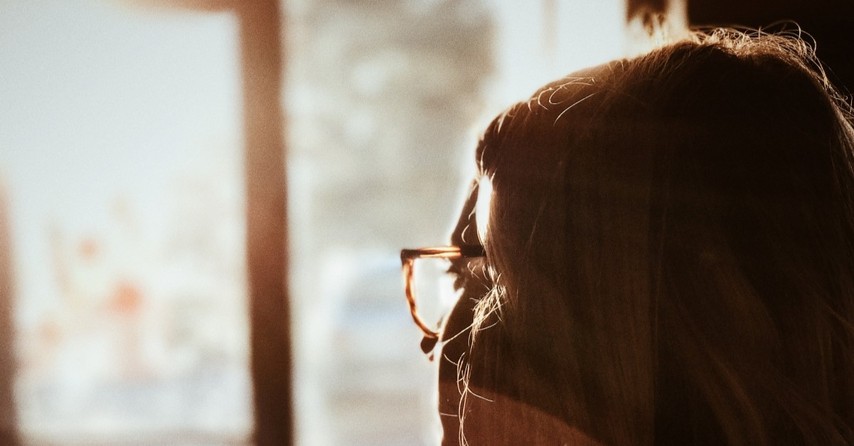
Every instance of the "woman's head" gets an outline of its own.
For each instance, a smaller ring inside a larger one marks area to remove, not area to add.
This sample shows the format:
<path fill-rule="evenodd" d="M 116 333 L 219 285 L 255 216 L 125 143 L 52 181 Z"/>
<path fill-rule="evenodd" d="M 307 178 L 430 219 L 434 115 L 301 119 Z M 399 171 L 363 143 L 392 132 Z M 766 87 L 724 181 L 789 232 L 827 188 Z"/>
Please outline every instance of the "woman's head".
<path fill-rule="evenodd" d="M 494 187 L 485 248 L 492 290 L 474 304 L 466 298 L 451 318 L 457 328 L 474 319 L 472 330 L 448 343 L 443 378 L 447 381 L 453 367 L 461 385 L 441 387 L 445 410 L 457 404 L 462 434 L 472 444 L 512 443 L 513 434 L 542 439 L 573 436 L 607 444 L 695 443 L 774 444 L 786 440 L 838 445 L 853 441 L 854 403 L 854 241 L 852 152 L 854 137 L 845 109 L 814 62 L 808 46 L 795 39 L 718 30 L 629 59 L 586 70 L 549 84 L 493 121 L 477 149 L 478 166 Z M 455 421 L 446 419 L 446 442 L 457 440 Z"/>

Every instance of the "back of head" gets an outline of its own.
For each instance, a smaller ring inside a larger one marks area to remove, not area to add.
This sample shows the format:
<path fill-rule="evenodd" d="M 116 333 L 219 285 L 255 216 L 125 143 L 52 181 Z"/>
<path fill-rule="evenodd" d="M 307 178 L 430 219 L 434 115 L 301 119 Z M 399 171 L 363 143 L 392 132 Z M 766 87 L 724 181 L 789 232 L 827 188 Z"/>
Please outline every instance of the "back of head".
<path fill-rule="evenodd" d="M 854 136 L 845 108 L 814 63 L 808 46 L 798 39 L 718 30 L 630 59 L 584 71 L 550 84 L 494 121 L 485 134 L 477 153 L 483 172 L 492 178 L 494 192 L 487 245 L 488 261 L 495 273 L 497 288 L 480 302 L 471 350 L 465 365 L 470 387 L 485 398 L 467 398 L 462 413 L 470 443 L 493 435 L 492 445 L 514 437 L 520 420 L 558 419 L 604 444 L 851 444 L 854 440 L 854 237 L 852 152 Z M 535 429 L 527 439 L 548 439 L 552 433 Z"/>

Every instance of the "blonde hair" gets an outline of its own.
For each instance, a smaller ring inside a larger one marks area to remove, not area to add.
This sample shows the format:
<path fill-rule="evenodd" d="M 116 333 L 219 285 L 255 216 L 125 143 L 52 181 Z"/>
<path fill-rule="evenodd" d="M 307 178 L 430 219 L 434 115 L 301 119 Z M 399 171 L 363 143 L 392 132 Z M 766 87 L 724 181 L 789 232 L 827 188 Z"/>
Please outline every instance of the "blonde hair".
<path fill-rule="evenodd" d="M 559 440 L 566 435 L 540 420 L 559 419 L 587 441 L 612 445 L 693 444 L 767 445 L 778 444 L 852 444 L 854 440 L 854 201 L 853 138 L 850 109 L 826 79 L 809 44 L 796 37 L 720 29 L 702 33 L 635 58 L 617 61 L 552 82 L 493 121 L 482 137 L 477 154 L 482 173 L 490 177 L 494 189 L 486 250 L 497 287 L 476 305 L 469 352 L 459 366 L 466 390 L 460 410 L 461 443 L 510 444 L 522 437 L 531 443 Z"/>

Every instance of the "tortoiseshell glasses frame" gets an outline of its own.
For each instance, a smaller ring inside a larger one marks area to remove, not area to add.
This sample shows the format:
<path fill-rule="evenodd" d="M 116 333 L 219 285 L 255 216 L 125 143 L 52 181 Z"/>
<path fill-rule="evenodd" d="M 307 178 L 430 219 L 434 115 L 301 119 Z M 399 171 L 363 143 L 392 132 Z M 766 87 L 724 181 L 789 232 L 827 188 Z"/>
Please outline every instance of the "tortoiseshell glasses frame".
<path fill-rule="evenodd" d="M 412 319 L 427 339 L 438 339 L 440 332 L 435 330 L 425 322 L 418 312 L 416 294 L 414 284 L 414 267 L 416 259 L 427 258 L 438 258 L 452 260 L 462 258 L 473 258 L 485 256 L 484 246 L 479 245 L 464 245 L 460 246 L 443 246 L 401 250 L 401 259 L 405 293 Z"/>

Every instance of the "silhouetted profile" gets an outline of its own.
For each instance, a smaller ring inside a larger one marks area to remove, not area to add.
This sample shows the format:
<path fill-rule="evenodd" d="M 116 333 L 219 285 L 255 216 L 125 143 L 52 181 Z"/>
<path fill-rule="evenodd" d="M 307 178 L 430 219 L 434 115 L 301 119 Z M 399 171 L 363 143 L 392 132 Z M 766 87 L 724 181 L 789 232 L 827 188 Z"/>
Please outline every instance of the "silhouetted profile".
<path fill-rule="evenodd" d="M 581 71 L 549 84 L 496 118 L 484 133 L 477 150 L 478 167 L 493 189 L 487 226 L 478 238 L 472 211 L 478 195 L 473 191 L 451 240 L 456 245 L 484 245 L 485 258 L 453 260 L 452 271 L 460 275 L 463 294 L 441 333 L 440 408 L 445 444 L 498 445 L 540 444 L 665 445 L 854 445 L 854 152 L 854 135 L 849 107 L 828 84 L 809 45 L 793 36 L 750 35 L 721 29 L 682 40 L 640 56 Z"/>

